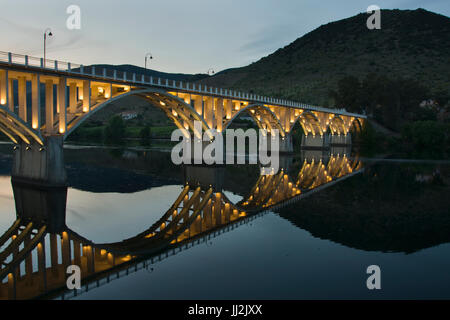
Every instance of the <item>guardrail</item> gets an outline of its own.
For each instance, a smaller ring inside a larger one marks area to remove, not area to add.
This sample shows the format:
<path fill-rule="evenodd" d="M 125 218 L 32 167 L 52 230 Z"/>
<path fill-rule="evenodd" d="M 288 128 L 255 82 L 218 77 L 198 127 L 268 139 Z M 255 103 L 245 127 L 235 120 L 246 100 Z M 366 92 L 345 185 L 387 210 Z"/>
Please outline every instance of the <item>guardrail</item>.
<path fill-rule="evenodd" d="M 64 72 L 81 75 L 100 77 L 106 80 L 122 81 L 132 83 L 136 85 L 143 85 L 156 86 L 171 89 L 185 90 L 194 93 L 215 95 L 235 99 L 243 99 L 265 104 L 277 105 L 282 106 L 321 112 L 337 114 L 362 118 L 366 118 L 366 116 L 347 112 L 345 109 L 330 109 L 288 100 L 258 95 L 227 89 L 209 87 L 205 85 L 154 77 L 142 74 L 130 73 L 118 70 L 107 68 L 97 68 L 94 66 L 85 66 L 68 62 L 39 58 L 15 53 L 0 51 L 0 62 L 4 62 L 11 64 Z"/>

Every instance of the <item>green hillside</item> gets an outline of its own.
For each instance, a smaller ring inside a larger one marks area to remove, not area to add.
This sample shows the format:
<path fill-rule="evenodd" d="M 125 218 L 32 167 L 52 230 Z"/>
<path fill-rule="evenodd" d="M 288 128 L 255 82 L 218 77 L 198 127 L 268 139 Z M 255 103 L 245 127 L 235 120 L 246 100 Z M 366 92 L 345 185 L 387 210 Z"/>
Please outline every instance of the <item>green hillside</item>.
<path fill-rule="evenodd" d="M 421 9 L 413 10 L 381 10 L 381 30 L 369 30 L 366 26 L 368 14 L 362 13 L 353 17 L 324 25 L 296 40 L 291 44 L 248 66 L 226 70 L 201 81 L 213 86 L 237 89 L 331 107 L 335 103 L 330 97 L 330 91 L 336 89 L 339 80 L 349 75 L 362 79 L 370 73 L 382 74 L 392 78 L 407 78 L 416 80 L 433 90 L 450 92 L 450 18 Z"/>

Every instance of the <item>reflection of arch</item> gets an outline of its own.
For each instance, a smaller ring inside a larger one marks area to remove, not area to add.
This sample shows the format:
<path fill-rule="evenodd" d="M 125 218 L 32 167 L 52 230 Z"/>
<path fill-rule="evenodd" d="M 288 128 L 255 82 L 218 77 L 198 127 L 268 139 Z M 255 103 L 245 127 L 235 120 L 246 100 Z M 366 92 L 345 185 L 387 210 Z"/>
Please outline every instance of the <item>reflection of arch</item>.
<path fill-rule="evenodd" d="M 211 236 L 230 226 L 237 226 L 248 217 L 254 217 L 268 209 L 277 208 L 298 199 L 307 194 L 307 190 L 324 188 L 329 179 L 324 181 L 323 177 L 330 177 L 332 171 L 342 177 L 355 172 L 360 167 L 359 160 L 352 161 L 345 157 L 333 157 L 337 160 L 328 162 L 330 173 L 325 172 L 322 161 L 303 162 L 301 171 L 307 176 L 302 179 L 309 180 L 303 188 L 298 182 L 294 183 L 287 173 L 281 169 L 277 174 L 260 176 L 246 199 L 234 204 L 221 192 L 214 193 L 211 187 L 205 189 L 187 184 L 183 189 L 173 204 L 161 218 L 149 228 L 134 237 L 119 242 L 106 244 L 96 244 L 66 227 L 57 233 L 45 233 L 51 229 L 37 223 L 18 220 L 0 239 L 0 247 L 5 248 L 0 254 L 1 267 L 0 280 L 7 276 L 6 282 L 0 283 L 0 296 L 6 295 L 12 298 L 33 298 L 54 290 L 65 290 L 65 273 L 67 265 L 74 264 L 81 266 L 82 279 L 88 283 L 104 278 L 106 274 L 110 275 L 115 270 L 117 274 L 138 262 L 147 254 L 161 256 L 171 251 L 175 251 L 202 237 Z M 25 274 L 16 273 L 17 266 L 25 262 Z M 32 256 L 37 257 L 37 270 L 32 270 Z M 46 262 L 45 254 L 50 255 L 50 268 Z M 50 252 L 45 253 L 46 242 L 50 245 Z M 18 290 L 22 290 L 20 295 L 15 295 Z M 307 170 L 310 165 L 315 170 Z M 16 247 L 20 250 L 16 255 Z M 339 178 L 333 177 L 334 182 Z M 62 262 L 57 261 L 60 256 Z M 13 260 L 6 260 L 10 256 Z"/>
<path fill-rule="evenodd" d="M 237 117 L 244 112 L 248 112 L 255 121 L 260 129 L 267 129 L 269 132 L 273 129 L 278 129 L 282 137 L 286 136 L 285 135 L 285 131 L 282 126 L 280 121 L 271 109 L 264 105 L 255 104 L 251 104 L 234 113 L 231 118 L 226 121 L 224 125 L 224 130 L 226 130 Z"/>
<path fill-rule="evenodd" d="M 194 128 L 194 121 L 200 121 L 202 124 L 202 129 L 206 132 L 209 128 L 205 121 L 195 110 L 190 104 L 185 103 L 185 101 L 163 90 L 155 89 L 144 89 L 142 90 L 131 90 L 127 92 L 117 94 L 109 99 L 101 102 L 93 106 L 89 112 L 85 113 L 80 116 L 76 117 L 68 123 L 68 129 L 64 136 L 65 140 L 70 134 L 93 114 L 101 110 L 113 102 L 125 97 L 132 95 L 138 96 L 148 101 L 165 112 L 166 114 L 174 123 L 187 137 L 190 136 L 189 131 L 194 133 L 200 139 L 200 133 Z"/>

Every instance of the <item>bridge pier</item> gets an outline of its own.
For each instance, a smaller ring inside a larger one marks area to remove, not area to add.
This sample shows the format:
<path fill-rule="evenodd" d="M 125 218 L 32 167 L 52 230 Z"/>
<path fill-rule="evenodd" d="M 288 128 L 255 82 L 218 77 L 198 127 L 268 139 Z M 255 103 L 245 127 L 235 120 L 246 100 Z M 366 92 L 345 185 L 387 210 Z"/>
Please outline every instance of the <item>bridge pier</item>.
<path fill-rule="evenodd" d="M 279 146 L 279 150 L 280 154 L 293 153 L 294 151 L 293 143 L 292 134 L 288 134 L 284 137 L 280 137 Z"/>
<path fill-rule="evenodd" d="M 12 181 L 12 185 L 16 209 L 16 214 L 17 218 L 25 222 L 32 222 L 35 226 L 39 227 L 43 225 L 47 225 L 47 231 L 51 233 L 59 233 L 63 231 L 66 225 L 66 214 L 67 188 L 66 186 L 60 187 L 54 187 L 40 186 L 28 184 L 21 181 Z"/>
<path fill-rule="evenodd" d="M 184 175 L 185 183 L 188 183 L 190 185 L 198 185 L 203 188 L 207 188 L 212 187 L 214 191 L 219 192 L 223 189 L 225 168 L 224 166 L 219 166 L 189 165 L 185 165 L 184 168 Z"/>
<path fill-rule="evenodd" d="M 329 140 L 327 136 L 327 135 L 322 136 L 320 135 L 313 135 L 309 134 L 311 135 L 303 135 L 302 137 L 301 148 L 304 149 L 325 149 L 329 148 Z"/>
<path fill-rule="evenodd" d="M 338 146 L 351 145 L 352 143 L 352 141 L 350 133 L 345 134 L 347 135 L 330 135 L 329 137 L 330 145 L 340 145 Z"/>
<path fill-rule="evenodd" d="M 63 143 L 63 136 L 49 136 L 44 139 L 44 147 L 34 141 L 29 145 L 23 142 L 16 146 L 13 157 L 12 181 L 18 181 L 41 186 L 54 186 L 59 187 L 66 186 L 67 178 L 64 166 Z"/>

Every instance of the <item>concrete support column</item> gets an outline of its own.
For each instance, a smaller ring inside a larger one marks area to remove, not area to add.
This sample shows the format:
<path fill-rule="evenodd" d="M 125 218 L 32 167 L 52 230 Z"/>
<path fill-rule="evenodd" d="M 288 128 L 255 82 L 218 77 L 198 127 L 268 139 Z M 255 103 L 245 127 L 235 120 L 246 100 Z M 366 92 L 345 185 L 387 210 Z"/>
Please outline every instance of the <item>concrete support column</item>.
<path fill-rule="evenodd" d="M 19 77 L 18 82 L 18 95 L 19 113 L 19 117 L 25 122 L 27 122 L 27 115 L 26 94 L 26 78 L 24 77 Z"/>
<path fill-rule="evenodd" d="M 8 70 L 3 70 L 5 71 L 0 71 L 0 104 L 3 105 L 8 105 L 8 87 L 9 83 L 8 74 Z"/>
<path fill-rule="evenodd" d="M 302 143 L 301 147 L 305 149 L 322 149 L 327 147 L 325 144 L 325 139 L 323 136 L 310 134 L 302 137 Z"/>
<path fill-rule="evenodd" d="M 292 135 L 288 133 L 285 137 L 281 137 L 280 135 L 279 149 L 280 147 L 279 152 L 282 153 L 292 153 L 294 150 L 293 146 L 293 142 Z"/>
<path fill-rule="evenodd" d="M 83 256 L 86 257 L 87 265 L 87 271 L 89 274 L 95 272 L 95 264 L 93 248 L 92 247 L 88 245 L 89 246 L 83 246 Z"/>
<path fill-rule="evenodd" d="M 208 97 L 207 96 L 205 103 L 203 116 L 209 128 L 213 128 L 213 114 L 214 98 Z"/>
<path fill-rule="evenodd" d="M 222 132 L 223 128 L 223 118 L 224 104 L 224 100 L 220 98 L 218 99 L 217 100 L 215 113 L 216 123 L 216 128 L 218 132 Z"/>
<path fill-rule="evenodd" d="M 47 290 L 47 281 L 46 266 L 45 245 L 45 241 L 41 241 L 37 246 L 38 269 L 38 272 L 40 276 L 40 284 L 39 284 L 41 292 L 46 292 Z"/>
<path fill-rule="evenodd" d="M 31 254 L 28 254 L 25 259 L 25 275 L 29 277 L 25 277 L 29 279 L 30 279 L 33 273 L 33 269 L 32 256 Z M 28 245 L 31 241 L 31 236 L 30 234 L 26 236 L 24 240 L 24 247 L 28 246 Z"/>
<path fill-rule="evenodd" d="M 205 229 L 208 229 L 212 227 L 212 201 L 210 198 L 203 209 L 203 213 Z"/>
<path fill-rule="evenodd" d="M 226 223 L 230 222 L 231 214 L 231 207 L 229 203 L 226 203 L 224 209 L 224 215 L 225 223 Z"/>
<path fill-rule="evenodd" d="M 110 266 L 114 266 L 115 264 L 115 258 L 113 254 L 112 253 L 108 253 L 107 255 L 107 259 L 108 263 Z"/>
<path fill-rule="evenodd" d="M 194 101 L 194 107 L 196 112 L 201 116 L 202 116 L 203 112 L 203 101 L 202 96 L 195 96 Z"/>
<path fill-rule="evenodd" d="M 16 278 L 14 274 L 13 273 L 9 273 L 8 276 L 8 299 L 12 300 L 16 298 Z"/>
<path fill-rule="evenodd" d="M 106 99 L 110 99 L 112 96 L 112 83 L 108 84 L 107 84 L 105 88 L 105 92 L 104 96 Z"/>
<path fill-rule="evenodd" d="M 223 189 L 225 172 L 225 167 L 223 166 L 218 167 L 214 166 L 188 165 L 184 167 L 184 179 L 185 183 L 195 186 L 200 186 L 204 189 L 207 189 L 211 187 L 216 191 L 219 192 Z"/>
<path fill-rule="evenodd" d="M 13 79 L 8 79 L 8 106 L 10 111 L 13 112 L 15 111 L 13 90 Z"/>
<path fill-rule="evenodd" d="M 351 145 L 352 141 L 351 139 L 351 135 L 349 133 L 345 134 L 347 135 L 341 134 L 330 135 L 329 140 L 330 138 L 330 145 Z"/>
<path fill-rule="evenodd" d="M 74 253 L 74 261 L 75 265 L 82 267 L 81 266 L 81 245 L 78 241 L 74 240 L 73 239 Z"/>
<path fill-rule="evenodd" d="M 46 88 L 45 102 L 46 104 L 46 122 L 45 120 L 46 126 L 46 130 L 45 130 L 48 135 L 50 135 L 54 133 L 54 99 L 53 84 L 52 80 L 47 80 L 45 84 Z"/>
<path fill-rule="evenodd" d="M 290 127 L 289 126 L 288 111 L 286 108 L 281 108 L 280 111 L 280 122 L 284 130 L 285 130 Z"/>
<path fill-rule="evenodd" d="M 40 97 L 40 76 L 38 75 L 33 75 L 32 80 L 32 128 L 37 130 L 40 129 L 41 125 L 41 118 Z"/>
<path fill-rule="evenodd" d="M 20 145 L 14 152 L 13 159 L 12 180 L 23 181 L 35 184 L 55 186 L 66 186 L 66 174 L 64 166 L 63 143 L 63 136 L 47 136 L 44 141 L 44 148 L 34 141 L 29 148 L 23 141 Z"/>
<path fill-rule="evenodd" d="M 89 112 L 90 110 L 91 101 L 91 97 L 90 80 L 84 80 L 83 83 L 83 112 Z"/>
<path fill-rule="evenodd" d="M 65 133 L 67 128 L 66 126 L 67 124 L 67 118 L 66 97 L 66 93 L 67 81 L 65 77 L 61 77 L 59 80 L 58 89 L 58 100 L 57 98 L 59 117 L 59 133 Z"/>
<path fill-rule="evenodd" d="M 222 218 L 221 214 L 222 210 L 221 198 L 221 194 L 222 193 L 218 192 L 214 194 L 214 220 L 216 226 L 217 226 L 222 224 Z"/>
<path fill-rule="evenodd" d="M 58 254 L 57 239 L 57 235 L 52 233 L 51 235 L 50 233 L 50 248 L 51 264 L 52 270 L 56 271 L 57 270 L 58 262 Z"/>
<path fill-rule="evenodd" d="M 77 112 L 77 88 L 76 83 L 70 83 L 69 86 L 69 113 L 74 114 Z"/>
<path fill-rule="evenodd" d="M 225 103 L 225 107 L 226 117 L 227 119 L 231 119 L 232 115 L 232 111 L 233 107 L 232 100 L 228 99 L 227 99 Z"/>
<path fill-rule="evenodd" d="M 33 221 L 37 229 L 43 224 L 45 224 L 49 233 L 61 233 L 65 228 L 66 207 L 67 197 L 67 187 L 63 186 L 59 187 L 46 184 L 39 184 L 32 180 L 12 178 L 12 182 L 16 211 L 16 217 L 25 221 Z"/>
<path fill-rule="evenodd" d="M 64 269 L 71 264 L 71 257 L 70 240 L 67 232 L 65 231 L 63 232 L 62 233 L 61 241 L 62 255 L 62 263 L 64 267 Z"/>

